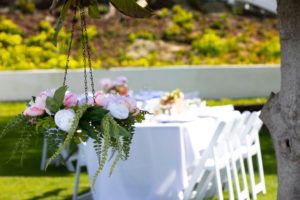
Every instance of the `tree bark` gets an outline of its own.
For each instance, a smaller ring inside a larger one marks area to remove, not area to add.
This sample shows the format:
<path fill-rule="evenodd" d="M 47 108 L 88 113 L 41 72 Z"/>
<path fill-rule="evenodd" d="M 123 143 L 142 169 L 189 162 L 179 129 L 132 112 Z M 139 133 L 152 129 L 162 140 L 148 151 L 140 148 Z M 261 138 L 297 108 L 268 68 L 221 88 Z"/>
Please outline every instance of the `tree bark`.
<path fill-rule="evenodd" d="M 270 130 L 276 154 L 278 177 L 278 189 L 277 198 L 280 200 L 295 200 L 300 199 L 300 0 L 278 0 L 278 13 L 280 29 L 281 53 L 281 91 L 277 94 L 272 93 L 267 104 L 263 108 L 261 116 L 262 119 L 268 128 Z"/>

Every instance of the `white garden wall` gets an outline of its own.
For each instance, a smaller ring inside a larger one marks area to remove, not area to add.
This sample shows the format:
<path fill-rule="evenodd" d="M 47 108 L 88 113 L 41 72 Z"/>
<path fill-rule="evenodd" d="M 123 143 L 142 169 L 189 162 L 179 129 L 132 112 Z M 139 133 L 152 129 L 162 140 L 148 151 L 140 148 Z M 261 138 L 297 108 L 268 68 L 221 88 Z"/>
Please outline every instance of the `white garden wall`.
<path fill-rule="evenodd" d="M 278 92 L 280 85 L 280 70 L 279 66 L 256 66 L 231 67 L 222 66 L 196 67 L 135 68 L 131 68 L 106 70 L 96 70 L 94 76 L 96 84 L 96 89 L 99 89 L 98 82 L 100 78 L 107 77 L 126 76 L 129 80 L 129 85 L 131 89 L 135 91 L 146 90 L 162 90 L 167 91 L 179 88 L 185 92 L 198 91 L 203 98 L 234 98 L 257 97 L 269 96 L 271 91 Z M 25 100 L 45 89 L 58 87 L 62 84 L 63 76 L 63 70 L 39 70 L 35 71 L 24 71 L 0 72 L 0 101 Z M 71 70 L 68 76 L 68 84 L 71 90 L 77 92 L 83 92 L 84 88 L 83 83 L 83 74 L 82 70 Z"/>

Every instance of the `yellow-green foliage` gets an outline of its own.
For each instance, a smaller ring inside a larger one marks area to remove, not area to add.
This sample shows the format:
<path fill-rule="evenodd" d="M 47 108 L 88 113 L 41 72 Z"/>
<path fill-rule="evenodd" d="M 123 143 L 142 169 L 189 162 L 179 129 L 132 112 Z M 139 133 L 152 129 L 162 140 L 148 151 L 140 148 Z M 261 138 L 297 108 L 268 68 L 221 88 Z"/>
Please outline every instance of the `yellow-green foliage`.
<path fill-rule="evenodd" d="M 193 13 L 188 11 L 185 9 L 184 9 L 179 5 L 175 5 L 172 10 L 173 10 L 172 19 L 173 22 L 179 26 L 184 28 L 186 31 L 190 31 L 192 30 L 194 26 L 193 21 Z"/>
<path fill-rule="evenodd" d="M 128 37 L 128 41 L 130 42 L 134 42 L 137 39 L 152 40 L 156 39 L 155 38 L 154 34 L 150 32 L 146 31 L 141 31 L 134 33 L 130 33 Z"/>
<path fill-rule="evenodd" d="M 18 35 L 23 32 L 18 26 L 11 21 L 4 18 L 0 20 L 0 24 L 4 24 L 6 26 L 0 27 L 0 47 L 0 70 L 34 69 L 42 69 L 59 68 L 64 69 L 66 62 L 66 51 L 67 51 L 70 38 L 70 34 L 63 30 L 59 33 L 59 42 L 57 47 L 53 45 L 52 40 L 53 35 L 54 31 L 50 24 L 46 21 L 42 21 L 39 28 L 41 30 L 38 34 L 30 36 L 23 40 L 21 35 Z M 71 55 L 69 66 L 71 68 L 80 68 L 83 66 L 81 61 L 81 57 L 80 55 L 75 58 Z M 92 26 L 87 29 L 89 39 L 93 39 L 97 34 L 96 26 Z M 101 66 L 101 62 L 98 58 L 93 63 L 96 69 Z"/>
<path fill-rule="evenodd" d="M 4 18 L 0 18 L 0 32 L 3 32 L 9 34 L 22 34 L 23 32 L 21 28 L 19 28 L 17 24 L 16 24 L 12 21 L 8 19 Z"/>
<path fill-rule="evenodd" d="M 194 40 L 192 44 L 193 49 L 194 49 L 200 54 L 206 55 L 209 56 L 216 56 L 223 52 L 224 52 L 225 48 L 224 43 L 220 37 L 213 31 L 208 31 L 208 32 L 198 39 Z"/>
<path fill-rule="evenodd" d="M 259 54 L 265 57 L 266 58 L 272 59 L 276 59 L 276 58 L 280 57 L 280 45 L 279 38 L 278 36 L 276 37 L 271 38 L 262 44 L 262 47 L 260 51 L 259 50 Z"/>

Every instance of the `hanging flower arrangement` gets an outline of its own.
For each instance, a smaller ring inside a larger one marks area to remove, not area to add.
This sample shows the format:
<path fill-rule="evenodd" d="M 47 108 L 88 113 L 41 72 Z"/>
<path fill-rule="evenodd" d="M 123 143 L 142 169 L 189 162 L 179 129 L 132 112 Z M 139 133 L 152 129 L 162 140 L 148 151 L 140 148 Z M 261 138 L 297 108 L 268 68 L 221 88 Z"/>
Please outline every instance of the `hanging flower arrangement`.
<path fill-rule="evenodd" d="M 8 123 L 0 136 L 0 138 L 12 130 L 17 129 L 20 134 L 20 138 L 16 145 L 13 155 L 18 151 L 24 152 L 29 145 L 32 138 L 38 135 L 43 134 L 54 147 L 53 154 L 47 162 L 46 167 L 61 154 L 64 149 L 73 141 L 76 143 L 81 143 L 93 138 L 94 147 L 99 161 L 99 167 L 94 177 L 93 184 L 106 163 L 109 149 L 116 155 L 110 169 L 110 175 L 120 159 L 126 160 L 129 156 L 130 148 L 134 133 L 134 124 L 142 121 L 147 113 L 138 109 L 135 100 L 127 95 L 127 92 L 106 93 L 100 91 L 95 93 L 90 51 L 86 27 L 84 3 L 88 6 L 88 15 L 94 18 L 99 17 L 99 13 L 96 0 L 84 2 L 81 0 L 65 0 L 62 6 L 60 17 L 57 24 L 54 36 L 54 43 L 69 9 L 73 9 L 73 18 L 71 30 L 71 34 L 66 63 L 64 78 L 62 86 L 55 90 L 47 90 L 42 92 L 37 96 L 32 98 L 24 112 Z M 77 95 L 69 91 L 66 83 L 69 65 L 69 61 L 77 18 L 77 11 L 80 10 L 80 20 L 82 49 L 84 84 L 84 95 Z M 135 17 L 146 17 L 151 15 L 150 10 L 144 5 L 139 4 L 147 1 L 123 0 L 109 0 L 115 7 L 124 14 Z M 90 79 L 91 94 L 88 90 L 88 76 Z M 53 0 L 53 4 L 51 8 L 55 7 L 59 0 Z M 125 84 L 126 80 L 119 80 Z"/>

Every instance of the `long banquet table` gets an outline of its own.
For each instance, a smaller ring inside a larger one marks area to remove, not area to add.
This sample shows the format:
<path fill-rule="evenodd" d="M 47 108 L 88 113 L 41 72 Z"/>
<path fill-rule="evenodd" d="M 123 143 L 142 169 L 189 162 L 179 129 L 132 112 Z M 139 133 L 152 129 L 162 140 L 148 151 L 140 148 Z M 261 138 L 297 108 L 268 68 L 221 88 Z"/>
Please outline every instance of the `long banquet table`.
<path fill-rule="evenodd" d="M 127 161 L 120 161 L 114 171 L 111 177 L 108 176 L 109 172 L 109 168 L 113 160 L 111 159 L 99 176 L 92 191 L 94 200 L 177 200 L 181 199 L 183 189 L 188 185 L 188 170 L 200 156 L 200 152 L 206 148 L 216 128 L 218 120 L 216 118 L 207 117 L 199 118 L 191 122 L 179 123 L 144 123 L 137 125 L 131 150 L 130 157 Z M 90 139 L 83 148 L 85 153 L 90 181 L 92 180 L 98 166 L 97 158 L 94 150 L 92 141 Z"/>

